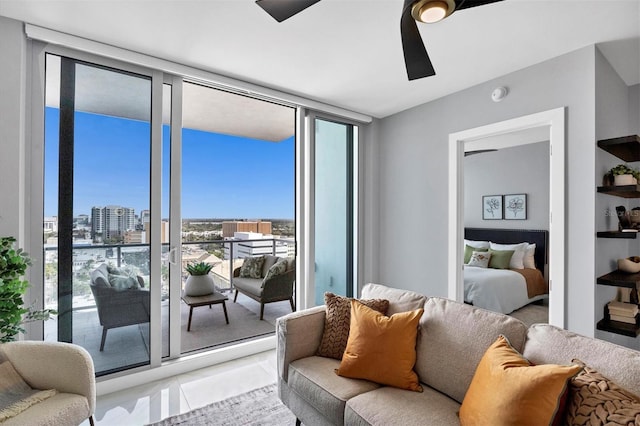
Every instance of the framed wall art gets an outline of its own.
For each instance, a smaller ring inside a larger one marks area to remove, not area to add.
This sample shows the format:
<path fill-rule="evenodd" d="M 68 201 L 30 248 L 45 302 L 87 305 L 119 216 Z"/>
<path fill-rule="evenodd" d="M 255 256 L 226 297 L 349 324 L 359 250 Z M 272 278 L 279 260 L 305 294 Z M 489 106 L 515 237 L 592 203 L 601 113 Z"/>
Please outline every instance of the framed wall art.
<path fill-rule="evenodd" d="M 527 194 L 511 194 L 509 195 L 504 195 L 504 219 L 509 220 L 527 220 Z"/>
<path fill-rule="evenodd" d="M 499 220 L 503 219 L 503 199 L 502 195 L 487 195 L 482 197 L 482 218 L 485 220 Z"/>

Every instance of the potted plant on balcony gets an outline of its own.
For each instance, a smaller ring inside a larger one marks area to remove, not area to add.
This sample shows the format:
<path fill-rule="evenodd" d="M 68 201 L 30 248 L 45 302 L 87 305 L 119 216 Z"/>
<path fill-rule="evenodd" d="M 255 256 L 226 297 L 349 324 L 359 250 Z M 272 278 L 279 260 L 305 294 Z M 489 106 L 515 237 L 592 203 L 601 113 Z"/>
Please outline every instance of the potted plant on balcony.
<path fill-rule="evenodd" d="M 214 283 L 212 278 L 209 274 L 213 267 L 213 265 L 203 262 L 193 263 L 187 265 L 185 269 L 190 275 L 187 279 L 185 285 L 184 292 L 186 296 L 202 296 L 214 293 Z"/>
<path fill-rule="evenodd" d="M 20 332 L 25 332 L 22 324 L 42 320 L 48 320 L 56 311 L 49 309 L 36 310 L 31 307 L 25 307 L 23 297 L 30 283 L 22 279 L 28 266 L 32 264 L 27 254 L 21 249 L 14 249 L 15 237 L 0 237 L 0 342 L 6 342 L 13 341 Z"/>
<path fill-rule="evenodd" d="M 611 169 L 608 174 L 613 177 L 614 181 L 614 185 L 618 186 L 627 185 L 633 185 L 637 184 L 640 177 L 640 172 L 630 167 L 625 164 L 619 164 Z"/>

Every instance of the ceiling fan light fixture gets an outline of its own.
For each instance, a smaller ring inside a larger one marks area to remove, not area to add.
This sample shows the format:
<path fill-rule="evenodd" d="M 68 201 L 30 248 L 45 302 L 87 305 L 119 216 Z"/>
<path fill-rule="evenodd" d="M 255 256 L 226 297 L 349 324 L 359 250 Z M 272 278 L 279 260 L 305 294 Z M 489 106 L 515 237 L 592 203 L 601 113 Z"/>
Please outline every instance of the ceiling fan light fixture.
<path fill-rule="evenodd" d="M 413 18 L 418 21 L 426 23 L 433 23 L 438 22 L 450 15 L 455 9 L 455 4 L 454 0 L 418 0 L 412 7 L 411 13 Z"/>

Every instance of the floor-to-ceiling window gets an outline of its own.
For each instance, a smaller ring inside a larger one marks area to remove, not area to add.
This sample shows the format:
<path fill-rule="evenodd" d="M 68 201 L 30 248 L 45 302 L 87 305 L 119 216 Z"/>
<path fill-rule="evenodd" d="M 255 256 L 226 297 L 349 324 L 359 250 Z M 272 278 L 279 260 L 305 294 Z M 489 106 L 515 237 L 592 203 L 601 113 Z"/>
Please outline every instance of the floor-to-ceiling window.
<path fill-rule="evenodd" d="M 151 80 L 149 76 L 77 60 L 69 57 L 46 54 L 46 95 L 44 175 L 44 218 L 45 224 L 44 243 L 45 305 L 58 311 L 55 320 L 46 323 L 45 339 L 77 343 L 89 351 L 93 357 L 97 373 L 102 374 L 149 363 L 150 283 L 150 256 L 149 233 L 141 219 L 149 211 L 151 196 Z"/>
<path fill-rule="evenodd" d="M 337 116 L 323 117 L 293 101 L 284 101 L 211 82 L 205 78 L 179 75 L 174 68 L 155 69 L 54 45 L 34 42 L 31 52 L 34 114 L 28 151 L 32 157 L 32 210 L 43 215 L 29 218 L 35 230 L 44 222 L 43 241 L 30 241 L 31 252 L 38 252 L 35 271 L 42 268 L 44 306 L 58 310 L 57 317 L 44 323 L 45 339 L 76 342 L 92 354 L 98 376 L 136 367 L 139 372 L 185 354 L 272 334 L 276 318 L 295 309 L 288 299 L 267 304 L 260 320 L 260 303 L 241 293 L 235 301 L 234 274 L 247 257 L 266 255 L 292 258 L 298 272 L 293 281 L 294 298 L 303 307 L 321 303 L 324 290 L 353 296 L 356 290 L 357 178 L 358 124 L 342 122 Z M 186 330 L 190 310 L 181 297 L 186 277 L 185 264 L 197 261 L 212 263 L 216 291 L 228 296 L 229 324 L 220 323 L 225 316 L 217 307 L 195 309 L 191 330 Z M 246 334 L 219 337 L 238 327 Z M 261 348 L 273 341 L 272 337 L 254 342 Z M 30 301 L 41 296 L 36 282 Z M 199 359 L 215 359 L 220 350 Z M 313 210 L 301 208 L 312 200 Z"/>
<path fill-rule="evenodd" d="M 314 261 L 315 305 L 324 304 L 324 293 L 329 292 L 353 297 L 355 289 L 354 225 L 356 200 L 354 175 L 358 133 L 358 127 L 354 125 L 315 117 L 314 122 L 314 218 Z"/>

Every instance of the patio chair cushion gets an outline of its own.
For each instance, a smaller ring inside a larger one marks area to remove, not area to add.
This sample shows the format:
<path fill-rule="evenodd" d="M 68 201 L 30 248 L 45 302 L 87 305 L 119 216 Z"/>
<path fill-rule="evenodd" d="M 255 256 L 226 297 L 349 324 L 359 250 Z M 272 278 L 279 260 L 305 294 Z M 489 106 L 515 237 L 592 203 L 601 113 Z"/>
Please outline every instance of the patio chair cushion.
<path fill-rule="evenodd" d="M 271 255 L 265 255 L 264 258 L 264 262 L 262 268 L 261 277 L 266 277 L 267 274 L 271 267 L 281 260 L 281 258 L 277 256 Z"/>
<path fill-rule="evenodd" d="M 112 286 L 109 282 L 108 275 L 109 275 L 108 268 L 106 264 L 102 264 L 91 273 L 91 279 L 96 287 L 104 287 L 108 288 Z"/>
<path fill-rule="evenodd" d="M 257 297 L 262 296 L 263 290 L 262 281 L 261 279 L 249 278 L 237 277 L 239 278 L 234 278 L 233 283 L 237 290 L 239 290 L 245 293 L 249 293 Z"/>

